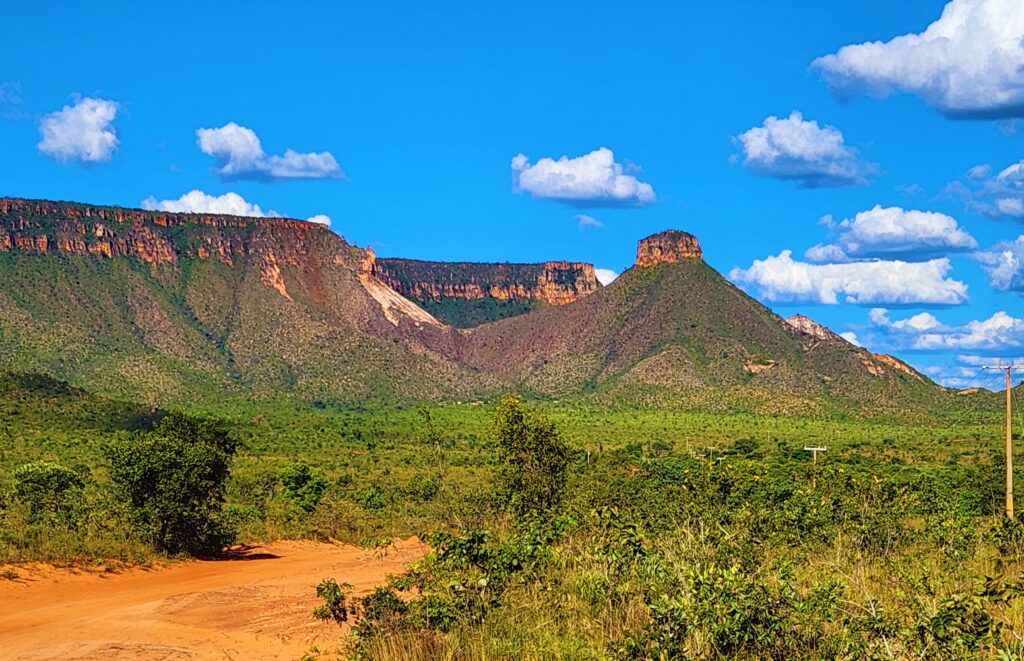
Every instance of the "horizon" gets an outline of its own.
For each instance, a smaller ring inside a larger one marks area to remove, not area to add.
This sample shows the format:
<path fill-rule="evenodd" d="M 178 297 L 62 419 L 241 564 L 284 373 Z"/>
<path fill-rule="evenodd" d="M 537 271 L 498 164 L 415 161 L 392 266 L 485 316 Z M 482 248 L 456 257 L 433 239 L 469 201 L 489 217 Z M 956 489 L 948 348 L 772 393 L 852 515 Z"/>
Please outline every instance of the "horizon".
<path fill-rule="evenodd" d="M 1024 182 L 1021 147 L 1024 9 L 1010 0 L 958 0 L 954 2 L 864 3 L 841 7 L 737 4 L 643 10 L 606 3 L 489 5 L 450 11 L 397 1 L 368 7 L 316 6 L 279 13 L 274 5 L 145 7 L 136 14 L 117 1 L 83 6 L 47 3 L 0 8 L 6 26 L 32 25 L 45 10 L 49 39 L 13 28 L 0 78 L 0 140 L 6 145 L 1 195 L 170 211 L 225 211 L 259 217 L 271 214 L 323 223 L 353 244 L 370 247 L 380 256 L 436 261 L 583 262 L 618 274 L 630 265 L 636 240 L 671 227 L 698 236 L 710 265 L 782 317 L 801 313 L 874 352 L 893 354 L 945 385 L 964 388 L 989 384 L 981 366 L 997 360 L 1019 363 L 1024 341 Z M 99 25 L 119 38 L 106 48 L 81 48 L 81 25 Z M 281 48 L 242 48 L 224 33 L 277 45 Z M 955 45 L 948 50 L 932 37 L 939 32 Z"/>

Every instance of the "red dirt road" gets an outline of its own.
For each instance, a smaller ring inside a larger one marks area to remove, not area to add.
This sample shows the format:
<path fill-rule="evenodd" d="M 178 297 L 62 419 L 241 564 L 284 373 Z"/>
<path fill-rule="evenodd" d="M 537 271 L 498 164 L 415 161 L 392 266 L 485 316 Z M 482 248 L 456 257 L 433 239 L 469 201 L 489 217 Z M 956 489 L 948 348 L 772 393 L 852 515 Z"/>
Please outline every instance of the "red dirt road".
<path fill-rule="evenodd" d="M 414 538 L 392 545 L 384 558 L 364 549 L 311 542 L 280 542 L 252 548 L 244 558 L 214 561 L 196 561 L 150 570 L 135 569 L 118 574 L 71 573 L 65 570 L 18 568 L 19 580 L 0 580 L 0 659 L 148 659 L 165 661 L 191 659 L 299 659 L 314 645 L 325 651 L 337 650 L 343 633 L 336 625 L 313 621 L 309 613 L 316 604 L 315 586 L 325 576 L 354 585 L 356 593 L 365 593 L 425 554 L 428 548 Z"/>

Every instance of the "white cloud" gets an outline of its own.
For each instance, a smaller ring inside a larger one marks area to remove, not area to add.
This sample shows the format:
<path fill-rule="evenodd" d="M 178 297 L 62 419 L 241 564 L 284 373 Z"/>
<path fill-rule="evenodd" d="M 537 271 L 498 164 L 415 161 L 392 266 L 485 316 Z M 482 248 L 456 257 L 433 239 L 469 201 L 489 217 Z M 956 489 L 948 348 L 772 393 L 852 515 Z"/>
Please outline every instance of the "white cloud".
<path fill-rule="evenodd" d="M 603 285 L 608 285 L 616 279 L 619 274 L 614 270 L 603 268 L 595 268 L 595 274 L 599 282 Z"/>
<path fill-rule="evenodd" d="M 991 218 L 1024 221 L 1024 160 L 1006 167 L 995 175 L 991 174 L 991 167 L 987 165 L 975 166 L 965 173 L 963 180 L 952 182 L 946 186 L 945 193 L 960 197 L 968 207 Z"/>
<path fill-rule="evenodd" d="M 1000 310 L 985 320 L 970 321 L 966 324 L 946 329 L 942 332 L 923 332 L 913 341 L 912 349 L 943 349 L 992 350 L 1003 351 L 1009 348 L 1018 348 L 1024 345 L 1024 319 L 1015 318 Z"/>
<path fill-rule="evenodd" d="M 998 243 L 986 250 L 975 253 L 974 257 L 988 274 L 990 284 L 995 288 L 1002 291 L 1024 291 L 1024 234 L 1015 240 Z"/>
<path fill-rule="evenodd" d="M 922 332 L 935 329 L 942 325 L 935 316 L 930 313 L 924 312 L 917 314 L 905 319 L 893 321 L 888 317 L 888 310 L 881 308 L 872 308 L 869 313 L 869 319 L 873 325 L 883 328 L 893 329 L 899 331 Z"/>
<path fill-rule="evenodd" d="M 867 184 L 867 175 L 874 172 L 875 166 L 862 162 L 855 149 L 846 145 L 843 134 L 833 126 L 821 126 L 815 121 L 806 121 L 800 112 L 794 110 L 788 118 L 768 117 L 761 126 L 755 127 L 733 138 L 743 149 L 745 166 L 754 174 L 778 179 L 796 181 L 801 188 L 859 186 Z"/>
<path fill-rule="evenodd" d="M 18 105 L 24 102 L 21 96 L 21 84 L 15 81 L 5 81 L 0 83 L 0 105 Z"/>
<path fill-rule="evenodd" d="M 257 217 L 266 217 L 270 215 L 264 212 L 258 204 L 249 203 L 238 194 L 231 192 L 218 196 L 209 195 L 199 190 L 192 190 L 176 200 L 159 200 L 151 196 L 142 201 L 142 209 L 184 213 L 202 213 Z"/>
<path fill-rule="evenodd" d="M 946 5 L 940 17 L 921 33 L 899 36 L 887 42 L 876 41 L 842 47 L 837 53 L 818 58 L 812 64 L 836 94 L 847 97 L 864 92 L 881 97 L 900 92 L 915 94 L 943 114 L 955 118 L 1000 118 L 1024 116 L 1024 4 L 1019 0 L 954 0 Z"/>
<path fill-rule="evenodd" d="M 964 174 L 968 179 L 975 180 L 982 180 L 988 178 L 991 174 L 992 167 L 987 164 L 981 164 L 972 167 Z"/>
<path fill-rule="evenodd" d="M 995 359 L 991 356 L 963 354 L 955 356 L 958 363 L 980 367 L 984 366 L 1001 365 L 1019 365 L 1024 364 L 1024 357 L 1004 357 L 1001 359 Z"/>
<path fill-rule="evenodd" d="M 331 218 L 324 214 L 317 214 L 307 219 L 307 222 L 309 222 L 323 225 L 330 228 L 331 222 Z"/>
<path fill-rule="evenodd" d="M 844 302 L 853 304 L 954 305 L 967 301 L 967 284 L 946 277 L 952 267 L 947 259 L 934 259 L 926 262 L 876 261 L 836 264 L 814 264 L 792 260 L 792 251 L 786 250 L 777 255 L 754 261 L 748 269 L 733 268 L 729 277 L 735 282 L 753 287 L 762 299 L 774 302 L 794 302 L 829 304 Z"/>
<path fill-rule="evenodd" d="M 592 216 L 585 214 L 580 214 L 575 217 L 578 222 L 578 226 L 581 231 L 588 228 L 599 229 L 604 229 L 604 224 Z"/>
<path fill-rule="evenodd" d="M 85 163 L 105 162 L 110 160 L 118 145 L 118 139 L 113 124 L 118 108 L 117 102 L 92 98 L 80 98 L 72 105 L 44 116 L 39 127 L 41 139 L 37 146 L 40 152 L 62 163 L 77 161 Z"/>
<path fill-rule="evenodd" d="M 142 209 L 181 213 L 221 214 L 262 218 L 260 217 L 279 218 L 283 215 L 272 209 L 264 210 L 257 204 L 248 202 L 241 196 L 232 191 L 218 196 L 211 195 L 197 189 L 189 192 L 176 199 L 157 200 L 154 196 L 150 196 L 141 202 Z M 308 222 L 331 227 L 331 218 L 324 214 L 317 214 L 305 220 Z"/>
<path fill-rule="evenodd" d="M 841 337 L 848 342 L 856 346 L 861 347 L 862 345 L 859 341 L 856 333 L 852 332 L 844 332 L 840 334 L 840 338 Z"/>
<path fill-rule="evenodd" d="M 511 161 L 514 185 L 517 191 L 527 192 L 536 198 L 555 200 L 582 207 L 617 206 L 642 206 L 655 202 L 655 192 L 650 184 L 639 181 L 635 176 L 626 173 L 626 168 L 615 161 L 613 151 L 602 146 L 597 150 L 575 158 L 562 155 L 557 161 L 545 156 L 532 165 L 525 154 L 519 153 Z"/>
<path fill-rule="evenodd" d="M 838 263 L 852 261 L 844 250 L 837 245 L 833 244 L 816 244 L 805 251 L 805 259 L 814 263 Z"/>
<path fill-rule="evenodd" d="M 817 245 L 806 251 L 805 257 L 812 262 L 839 262 L 865 258 L 902 256 L 919 258 L 937 254 L 975 250 L 978 246 L 976 240 L 959 227 L 955 219 L 942 213 L 903 209 L 899 207 L 884 208 L 878 205 L 869 210 L 857 213 L 854 218 L 835 223 L 831 218 L 823 219 L 823 223 L 839 233 L 835 244 Z"/>
<path fill-rule="evenodd" d="M 255 131 L 231 122 L 219 128 L 201 128 L 196 131 L 198 145 L 201 151 L 217 160 L 217 173 L 226 180 L 241 179 L 271 180 L 278 179 L 334 179 L 343 178 L 344 174 L 335 158 L 330 152 L 300 153 L 288 148 L 283 155 L 266 155 Z"/>
<path fill-rule="evenodd" d="M 987 319 L 970 321 L 960 325 L 945 325 L 930 313 L 920 313 L 910 317 L 893 321 L 889 318 L 887 309 L 873 309 L 869 315 L 872 326 L 885 334 L 885 343 L 894 349 L 933 351 L 962 350 L 1005 354 L 1007 350 L 1018 351 L 1024 346 L 1024 319 L 1015 318 L 1003 311 L 998 311 Z M 958 361 L 965 364 L 981 364 L 982 359 L 959 355 Z"/>

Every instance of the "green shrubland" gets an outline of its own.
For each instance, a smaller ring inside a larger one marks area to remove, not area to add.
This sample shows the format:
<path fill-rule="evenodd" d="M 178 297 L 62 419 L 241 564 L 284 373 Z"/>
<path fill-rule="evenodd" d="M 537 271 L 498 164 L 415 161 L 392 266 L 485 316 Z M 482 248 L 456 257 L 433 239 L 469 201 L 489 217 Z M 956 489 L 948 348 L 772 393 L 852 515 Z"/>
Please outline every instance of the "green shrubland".
<path fill-rule="evenodd" d="M 427 408 L 251 405 L 175 414 L 96 397 L 50 381 L 20 377 L 0 383 L 0 560 L 90 563 L 104 558 L 140 563 L 165 554 L 207 552 L 231 539 L 248 542 L 285 538 L 334 539 L 387 549 L 388 539 L 418 533 L 432 546 L 432 554 L 368 596 L 354 596 L 342 583 L 321 584 L 326 618 L 353 626 L 346 643 L 357 658 L 502 658 L 1020 658 L 1023 651 L 1024 523 L 1005 519 L 999 420 L 982 413 L 928 425 L 634 410 L 618 411 L 514 400 Z M 813 464 L 803 445 L 827 445 L 828 452 Z"/>

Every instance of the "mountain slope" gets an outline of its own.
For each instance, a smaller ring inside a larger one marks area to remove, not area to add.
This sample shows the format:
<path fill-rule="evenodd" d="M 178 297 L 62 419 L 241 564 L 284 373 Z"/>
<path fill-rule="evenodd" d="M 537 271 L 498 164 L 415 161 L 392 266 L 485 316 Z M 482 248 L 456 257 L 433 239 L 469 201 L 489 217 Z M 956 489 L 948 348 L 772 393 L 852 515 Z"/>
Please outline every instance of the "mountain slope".
<path fill-rule="evenodd" d="M 123 209 L 0 199 L 0 368 L 44 372 L 94 390 L 158 401 L 227 401 L 244 396 L 360 401 L 371 398 L 436 398 L 461 395 L 475 388 L 473 377 L 417 338 L 430 336 L 433 346 L 444 347 L 449 330 L 415 305 L 369 277 L 374 255 L 351 246 L 321 226 L 300 221 L 129 211 Z"/>
<path fill-rule="evenodd" d="M 582 390 L 598 401 L 680 406 L 721 410 L 743 409 L 764 412 L 818 414 L 831 411 L 895 411 L 919 409 L 944 396 L 940 388 L 920 375 L 906 371 L 835 336 L 822 338 L 798 330 L 741 291 L 703 262 L 695 237 L 672 231 L 643 240 L 638 247 L 638 263 L 609 286 L 569 306 L 547 309 L 483 326 L 468 333 L 460 347 L 460 360 L 476 369 L 496 373 L 536 394 L 563 397 Z"/>
<path fill-rule="evenodd" d="M 379 267 L 372 251 L 356 248 L 322 226 L 294 220 L 151 212 L 76 204 L 0 199 L 0 369 L 47 374 L 88 390 L 154 404 L 226 405 L 241 399 L 297 399 L 318 404 L 353 404 L 370 400 L 396 402 L 490 397 L 511 390 L 539 396 L 582 399 L 595 403 L 812 415 L 840 413 L 918 414 L 941 407 L 951 395 L 902 362 L 858 348 L 804 317 L 784 320 L 743 293 L 705 263 L 696 237 L 673 230 L 640 241 L 635 265 L 608 287 L 581 286 L 575 268 L 524 267 L 494 283 L 494 269 L 416 262 L 402 266 L 410 284 L 468 282 L 512 291 L 528 276 L 553 299 L 534 311 L 468 329 L 451 328 L 395 290 L 381 274 L 403 259 Z"/>

